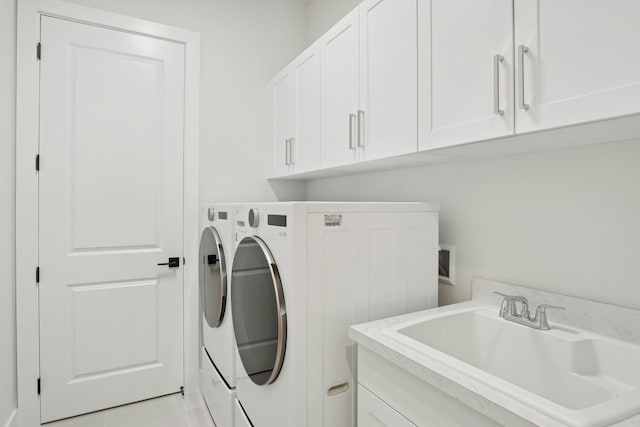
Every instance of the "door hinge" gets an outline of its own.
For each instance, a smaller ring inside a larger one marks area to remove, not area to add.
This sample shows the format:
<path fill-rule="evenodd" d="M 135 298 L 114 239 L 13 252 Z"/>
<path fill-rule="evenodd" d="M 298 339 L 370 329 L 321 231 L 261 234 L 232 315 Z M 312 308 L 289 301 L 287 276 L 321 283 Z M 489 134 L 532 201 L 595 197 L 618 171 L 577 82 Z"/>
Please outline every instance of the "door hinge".
<path fill-rule="evenodd" d="M 41 44 L 39 41 L 37 44 L 37 59 L 40 60 L 41 60 Z"/>
<path fill-rule="evenodd" d="M 39 267 L 40 266 L 36 267 L 36 283 L 39 283 L 40 281 L 40 271 Z"/>
<path fill-rule="evenodd" d="M 41 380 L 39 377 L 37 380 L 37 394 L 40 395 L 41 395 Z"/>
<path fill-rule="evenodd" d="M 36 156 L 35 163 L 36 167 L 36 171 L 39 171 L 40 169 L 40 156 L 38 153 Z"/>

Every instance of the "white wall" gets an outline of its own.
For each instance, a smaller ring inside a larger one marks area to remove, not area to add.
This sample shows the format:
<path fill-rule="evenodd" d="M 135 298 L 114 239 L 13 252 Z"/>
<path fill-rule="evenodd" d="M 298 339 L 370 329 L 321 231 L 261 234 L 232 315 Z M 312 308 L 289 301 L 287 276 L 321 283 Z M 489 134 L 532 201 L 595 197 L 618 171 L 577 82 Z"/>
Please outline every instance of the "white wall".
<path fill-rule="evenodd" d="M 470 278 L 477 276 L 589 299 L 640 309 L 640 276 L 636 270 L 640 257 L 640 166 L 640 141 L 635 141 L 492 159 L 471 161 L 309 182 L 307 191 L 311 200 L 437 201 L 441 203 L 441 242 L 457 246 L 457 282 L 455 287 L 440 285 L 440 304 L 446 304 L 470 299 Z"/>
<path fill-rule="evenodd" d="M 307 41 L 309 44 L 316 40 L 337 22 L 342 17 L 355 8 L 362 0 L 313 0 L 309 2 L 307 12 Z"/>
<path fill-rule="evenodd" d="M 15 17 L 16 5 L 15 0 L 3 0 L 0 4 L 0 426 L 4 426 L 12 415 L 16 406 L 16 356 L 15 333 L 15 186 L 15 170 L 14 166 L 15 152 L 15 30 L 16 32 Z"/>

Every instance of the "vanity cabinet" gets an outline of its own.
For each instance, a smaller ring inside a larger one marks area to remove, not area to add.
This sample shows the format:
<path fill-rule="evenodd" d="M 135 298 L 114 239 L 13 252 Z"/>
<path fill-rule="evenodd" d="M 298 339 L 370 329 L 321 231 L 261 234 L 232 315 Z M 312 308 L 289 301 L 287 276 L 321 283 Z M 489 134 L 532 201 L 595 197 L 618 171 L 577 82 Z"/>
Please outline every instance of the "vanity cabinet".
<path fill-rule="evenodd" d="M 422 95 L 420 113 L 425 121 L 425 128 L 420 137 L 420 151 L 464 143 L 512 135 L 514 131 L 513 36 L 513 0 L 430 0 L 431 10 L 421 16 L 419 40 L 420 44 L 420 74 Z"/>
<path fill-rule="evenodd" d="M 640 21 L 640 2 L 636 0 L 515 0 L 516 85 L 517 89 L 516 132 L 521 133 L 626 115 L 640 112 L 640 32 L 638 25 Z"/>
<path fill-rule="evenodd" d="M 357 427 L 417 427 L 412 423 L 398 412 L 377 397 L 362 385 L 358 385 L 358 418 Z"/>
<path fill-rule="evenodd" d="M 322 52 L 322 119 L 321 166 L 325 168 L 400 155 L 417 151 L 417 122 L 418 118 L 417 101 L 417 0 L 365 0 L 362 4 L 343 19 L 321 38 Z"/>
<path fill-rule="evenodd" d="M 269 83 L 270 113 L 271 166 L 270 171 L 272 176 L 280 176 L 318 169 L 320 165 L 320 55 L 319 44 L 316 43 L 306 50 Z"/>
<path fill-rule="evenodd" d="M 380 426 L 399 427 L 411 426 L 430 427 L 461 427 L 465 426 L 484 427 L 496 427 L 503 425 L 518 427 L 531 427 L 534 426 L 513 413 L 504 413 L 501 418 L 502 423 L 498 423 L 452 396 L 435 387 L 362 345 L 357 346 L 357 380 L 358 384 L 357 403 L 358 407 L 357 422 L 358 427 Z"/>

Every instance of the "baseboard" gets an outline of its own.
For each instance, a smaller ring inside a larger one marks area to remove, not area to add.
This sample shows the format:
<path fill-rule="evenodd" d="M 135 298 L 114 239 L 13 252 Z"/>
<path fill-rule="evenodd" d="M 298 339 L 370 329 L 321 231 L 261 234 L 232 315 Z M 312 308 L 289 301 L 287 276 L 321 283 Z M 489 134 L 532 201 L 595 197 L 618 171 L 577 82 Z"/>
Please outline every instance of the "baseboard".
<path fill-rule="evenodd" d="M 18 410 L 19 409 L 15 408 L 14 409 L 8 418 L 4 425 L 4 427 L 18 427 Z"/>

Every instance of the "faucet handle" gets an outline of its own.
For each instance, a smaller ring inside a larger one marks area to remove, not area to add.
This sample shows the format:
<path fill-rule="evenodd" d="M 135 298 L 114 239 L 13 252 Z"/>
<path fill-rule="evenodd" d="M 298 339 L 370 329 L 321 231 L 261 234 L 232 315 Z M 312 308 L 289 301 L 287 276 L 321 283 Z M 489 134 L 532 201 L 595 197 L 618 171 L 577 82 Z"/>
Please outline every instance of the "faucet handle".
<path fill-rule="evenodd" d="M 504 317 L 508 312 L 510 308 L 511 304 L 510 299 L 511 296 L 500 292 L 494 291 L 493 293 L 502 297 L 503 297 L 502 302 L 501 300 L 500 314 L 499 312 L 500 317 Z"/>
<path fill-rule="evenodd" d="M 513 316 L 520 316 L 524 315 L 525 317 L 529 316 L 528 306 L 528 302 L 526 298 L 522 296 L 514 295 L 509 295 L 494 291 L 493 293 L 503 297 L 501 304 L 500 313 L 500 317 L 503 317 L 507 314 Z M 515 302 L 522 302 L 522 313 L 518 314 L 516 309 Z"/>
<path fill-rule="evenodd" d="M 542 304 L 537 307 L 535 316 L 533 320 L 541 329 L 546 329 L 546 330 L 550 329 L 547 319 L 546 312 L 547 309 L 552 309 L 565 310 L 565 307 L 547 304 Z"/>

